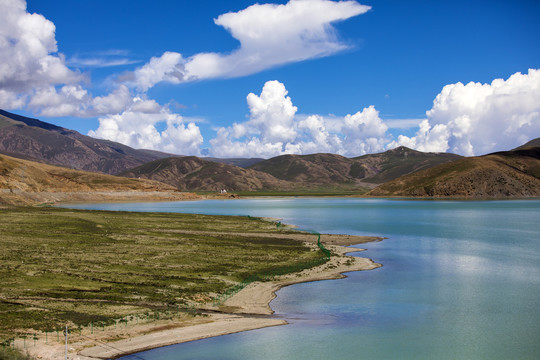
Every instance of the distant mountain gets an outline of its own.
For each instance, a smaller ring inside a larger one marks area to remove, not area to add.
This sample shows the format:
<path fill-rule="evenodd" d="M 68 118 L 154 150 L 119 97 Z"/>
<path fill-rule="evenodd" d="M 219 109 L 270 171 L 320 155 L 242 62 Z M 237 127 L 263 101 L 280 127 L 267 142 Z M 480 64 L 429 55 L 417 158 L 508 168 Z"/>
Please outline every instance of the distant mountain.
<path fill-rule="evenodd" d="M 365 155 L 352 159 L 362 165 L 366 170 L 365 177 L 363 181 L 375 184 L 380 184 L 397 178 L 404 175 L 413 173 L 433 167 L 437 165 L 454 161 L 463 157 L 462 156 L 449 153 L 433 153 L 416 151 L 406 147 L 402 146 L 382 153 Z"/>
<path fill-rule="evenodd" d="M 248 168 L 268 173 L 279 179 L 301 183 L 324 186 L 340 184 L 361 187 L 374 187 L 378 184 L 394 179 L 403 175 L 429 168 L 442 163 L 453 161 L 462 157 L 458 155 L 443 153 L 425 153 L 409 149 L 405 147 L 400 147 L 382 153 L 366 155 L 352 159 L 333 154 L 291 155 L 285 155 L 262 161 Z"/>
<path fill-rule="evenodd" d="M 244 168 L 247 168 L 257 163 L 266 160 L 262 158 L 223 158 L 205 157 L 201 158 L 204 160 L 232 165 Z"/>
<path fill-rule="evenodd" d="M 322 184 L 345 183 L 354 183 L 355 179 L 360 179 L 364 177 L 364 169 L 354 167 L 354 161 L 345 157 L 339 155 L 320 153 L 322 154 L 300 155 L 283 155 L 259 162 L 249 167 L 251 169 L 267 173 L 272 175 L 277 178 L 298 183 L 313 183 Z"/>
<path fill-rule="evenodd" d="M 38 120 L 14 114 L 0 110 L 0 153 L 20 158 L 89 171 L 114 174 L 156 159 L 167 157 L 172 155 L 149 150 L 139 150 L 111 141 L 95 139 L 72 130 L 67 129 Z"/>
<path fill-rule="evenodd" d="M 459 158 L 457 155 L 424 153 L 401 147 L 384 153 L 365 156 L 353 159 L 333 154 L 285 155 L 266 160 L 256 159 L 233 159 L 232 163 L 245 165 L 251 161 L 257 162 L 246 169 L 225 163 L 227 159 L 216 159 L 212 161 L 195 157 L 174 157 L 156 160 L 121 173 L 122 176 L 157 180 L 174 186 L 181 190 L 204 190 L 217 191 L 224 188 L 230 191 L 254 191 L 267 190 L 286 191 L 319 190 L 326 191 L 341 190 L 365 192 L 367 188 L 374 188 L 378 182 L 416 171 Z"/>
<path fill-rule="evenodd" d="M 155 181 L 123 178 L 109 175 L 70 169 L 36 162 L 15 158 L 0 154 L 0 204 L 7 203 L 15 199 L 15 203 L 23 203 L 31 197 L 28 193 L 37 193 L 80 192 L 84 193 L 103 192 L 130 192 L 134 191 L 143 192 L 163 191 L 168 192 L 177 192 L 174 187 Z"/>
<path fill-rule="evenodd" d="M 199 190 L 218 191 L 222 189 L 229 191 L 251 191 L 277 189 L 287 190 L 292 188 L 291 184 L 285 181 L 280 180 L 268 174 L 227 164 L 209 161 L 193 156 L 185 157 L 172 157 L 153 161 L 119 174 L 121 176 L 156 180 L 176 187 L 181 190 Z"/>
<path fill-rule="evenodd" d="M 513 150 L 527 149 L 536 147 L 540 147 L 540 138 L 535 138 L 523 145 Z"/>
<path fill-rule="evenodd" d="M 401 177 L 381 185 L 371 191 L 368 195 L 379 196 L 408 196 L 431 197 L 465 197 L 482 198 L 489 197 L 493 198 L 502 197 L 525 197 L 540 196 L 540 147 L 534 145 L 538 143 L 538 138 L 531 142 L 514 150 L 489 154 L 484 156 L 464 158 L 447 164 L 443 164 L 423 171 Z"/>

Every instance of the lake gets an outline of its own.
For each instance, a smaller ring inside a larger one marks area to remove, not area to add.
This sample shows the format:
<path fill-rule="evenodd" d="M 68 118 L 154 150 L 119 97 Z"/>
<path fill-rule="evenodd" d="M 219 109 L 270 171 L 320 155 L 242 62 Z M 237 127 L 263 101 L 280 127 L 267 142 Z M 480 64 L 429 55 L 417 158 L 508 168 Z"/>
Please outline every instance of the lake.
<path fill-rule="evenodd" d="M 72 205 L 68 207 L 90 209 L 150 211 L 260 216 L 282 218 L 283 222 L 323 233 L 337 233 L 384 236 L 386 241 L 361 245 L 369 251 L 355 255 L 368 257 L 384 265 L 377 270 L 349 273 L 347 279 L 298 284 L 280 290 L 271 305 L 277 315 L 288 320 L 291 325 L 256 330 L 161 348 L 122 358 L 156 360 L 211 359 L 540 359 L 540 200 L 476 201 L 428 201 L 342 198 L 280 198 L 276 199 L 214 200 L 167 203 L 111 204 Z"/>

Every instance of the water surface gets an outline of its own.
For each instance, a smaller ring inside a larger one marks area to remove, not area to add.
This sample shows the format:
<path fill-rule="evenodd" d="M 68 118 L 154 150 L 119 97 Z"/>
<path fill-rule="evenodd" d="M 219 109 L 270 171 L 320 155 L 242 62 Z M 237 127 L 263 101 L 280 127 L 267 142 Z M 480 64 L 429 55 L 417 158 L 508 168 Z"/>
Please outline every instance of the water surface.
<path fill-rule="evenodd" d="M 263 329 L 171 346 L 137 354 L 137 358 L 152 360 L 195 359 L 498 359 L 540 359 L 540 201 L 419 201 L 368 199 L 301 198 L 297 199 L 267 199 L 130 204 L 95 204 L 77 207 L 114 210 L 154 211 L 279 217 L 285 222 L 321 232 L 384 236 L 388 238 L 382 242 L 361 245 L 369 251 L 360 254 L 385 265 L 377 270 L 349 273 L 347 279 L 300 284 L 281 289 L 271 305 L 277 315 L 286 318 L 292 325 Z"/>

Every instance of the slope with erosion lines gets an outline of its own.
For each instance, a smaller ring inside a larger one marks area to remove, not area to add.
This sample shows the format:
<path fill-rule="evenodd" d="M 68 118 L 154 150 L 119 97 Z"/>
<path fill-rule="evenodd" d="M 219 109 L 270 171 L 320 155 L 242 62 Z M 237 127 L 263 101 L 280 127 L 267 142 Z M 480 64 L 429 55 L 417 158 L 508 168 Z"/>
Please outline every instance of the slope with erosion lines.
<path fill-rule="evenodd" d="M 454 162 L 437 166 L 427 170 L 405 176 L 383 184 L 371 191 L 368 195 L 379 196 L 445 197 L 499 198 L 508 197 L 531 197 L 540 196 L 540 147 L 526 147 L 528 148 L 495 153 L 477 157 L 464 158 Z"/>
<path fill-rule="evenodd" d="M 106 140 L 95 139 L 77 132 L 38 120 L 14 114 L 0 110 L 0 153 L 15 157 L 56 165 L 65 166 L 75 169 L 112 174 L 134 167 L 153 160 L 166 157 L 172 155 L 155 151 L 137 150 L 122 144 Z"/>
<path fill-rule="evenodd" d="M 177 200 L 181 197 L 191 197 L 186 194 L 179 193 L 175 187 L 155 181 L 149 180 L 130 179 L 109 175 L 76 170 L 19 159 L 0 154 L 0 204 L 33 204 L 43 202 L 80 200 L 84 201 L 113 200 L 136 200 L 135 196 L 151 199 L 150 195 L 157 197 L 156 192 L 161 193 L 160 198 L 171 198 Z M 96 194 L 99 192 L 105 192 L 110 195 Z"/>
<path fill-rule="evenodd" d="M 282 180 L 301 182 L 323 186 L 334 186 L 338 184 L 362 187 L 374 187 L 378 184 L 394 179 L 403 175 L 429 168 L 442 163 L 449 162 L 459 159 L 459 155 L 444 153 L 424 153 L 403 147 L 399 147 L 382 153 L 366 155 L 354 158 L 348 158 L 334 154 L 288 155 L 280 156 L 260 162 L 249 168 L 268 173 Z"/>
<path fill-rule="evenodd" d="M 280 180 L 268 174 L 249 169 L 246 169 L 231 165 L 204 160 L 193 156 L 186 157 L 173 157 L 164 159 L 156 160 L 119 174 L 121 176 L 156 180 L 173 186 L 181 190 L 195 190 L 218 191 L 222 189 L 237 191 L 251 191 L 275 189 L 281 189 L 288 190 L 292 188 L 292 184 L 286 181 Z"/>

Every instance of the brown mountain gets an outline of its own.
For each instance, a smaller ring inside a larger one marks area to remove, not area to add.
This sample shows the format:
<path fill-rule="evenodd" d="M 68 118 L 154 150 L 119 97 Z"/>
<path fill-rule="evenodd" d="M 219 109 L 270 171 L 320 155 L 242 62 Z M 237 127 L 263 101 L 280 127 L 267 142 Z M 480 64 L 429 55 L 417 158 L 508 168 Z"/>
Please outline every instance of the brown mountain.
<path fill-rule="evenodd" d="M 217 191 L 224 188 L 230 191 L 249 191 L 272 190 L 284 191 L 315 190 L 341 190 L 365 192 L 367 188 L 374 187 L 377 182 L 383 181 L 387 178 L 393 178 L 460 157 L 456 155 L 424 153 L 401 147 L 384 153 L 365 156 L 355 159 L 350 159 L 336 154 L 285 155 L 266 160 L 246 159 L 258 162 L 246 169 L 228 164 L 195 157 L 175 157 L 156 160 L 119 174 L 122 176 L 157 180 L 174 186 L 181 190 L 206 190 Z"/>
<path fill-rule="evenodd" d="M 424 153 L 403 147 L 399 147 L 382 153 L 366 155 L 355 158 L 347 158 L 339 155 L 331 154 L 296 155 L 284 155 L 260 162 L 248 168 L 268 173 L 279 179 L 305 184 L 307 186 L 333 186 L 368 187 L 372 188 L 381 183 L 394 179 L 403 175 L 429 168 L 439 164 L 452 161 L 462 157 L 458 155 L 443 153 Z"/>
<path fill-rule="evenodd" d="M 321 153 L 322 154 L 300 155 L 283 155 L 259 162 L 249 167 L 251 169 L 264 172 L 272 175 L 277 178 L 298 183 L 312 183 L 325 184 L 353 182 L 358 178 L 363 178 L 364 173 L 363 169 L 350 170 L 354 163 L 351 159 L 338 155 Z"/>
<path fill-rule="evenodd" d="M 15 157 L 37 161 L 55 165 L 65 166 L 76 169 L 112 174 L 117 173 L 156 159 L 167 157 L 172 155 L 155 151 L 145 150 L 137 150 L 115 142 L 96 139 L 81 134 L 75 131 L 56 126 L 39 120 L 25 117 L 0 110 L 0 153 Z"/>
<path fill-rule="evenodd" d="M 204 160 L 221 163 L 237 166 L 243 168 L 247 168 L 257 163 L 266 160 L 262 158 L 222 158 L 206 157 L 201 158 Z"/>
<path fill-rule="evenodd" d="M 531 140 L 525 144 L 513 150 L 528 149 L 538 147 L 540 147 L 540 138 L 536 138 Z"/>
<path fill-rule="evenodd" d="M 403 146 L 381 153 L 364 155 L 353 159 L 362 165 L 366 170 L 365 177 L 363 181 L 375 184 L 380 184 L 397 178 L 404 175 L 413 173 L 433 167 L 437 165 L 454 161 L 463 157 L 462 156 L 449 153 L 429 153 L 417 151 Z"/>
<path fill-rule="evenodd" d="M 31 204 L 52 201 L 72 201 L 76 200 L 87 201 L 109 200 L 166 199 L 177 200 L 181 197 L 185 197 L 190 194 L 180 194 L 173 186 L 150 180 L 130 179 L 109 175 L 76 170 L 15 158 L 0 154 L 0 204 Z M 164 194 L 158 195 L 153 192 L 163 192 Z M 108 194 L 96 194 L 99 192 L 105 192 Z"/>
<path fill-rule="evenodd" d="M 268 174 L 227 164 L 214 162 L 201 159 L 193 156 L 187 157 L 172 157 L 153 161 L 119 174 L 126 177 L 150 179 L 172 185 L 181 190 L 199 190 L 218 191 L 222 189 L 229 191 L 251 191 L 276 189 L 287 190 L 292 188 L 291 184 L 285 181 L 279 180 Z"/>
<path fill-rule="evenodd" d="M 511 151 L 493 153 L 484 156 L 464 158 L 450 163 L 437 166 L 427 170 L 404 176 L 381 185 L 373 190 L 368 194 L 375 196 L 408 196 L 431 197 L 472 197 L 476 198 L 521 197 L 529 197 L 540 196 L 540 147 L 532 146 L 524 146 Z M 538 144 L 538 138 L 530 144 Z"/>

